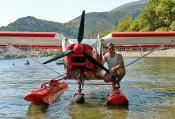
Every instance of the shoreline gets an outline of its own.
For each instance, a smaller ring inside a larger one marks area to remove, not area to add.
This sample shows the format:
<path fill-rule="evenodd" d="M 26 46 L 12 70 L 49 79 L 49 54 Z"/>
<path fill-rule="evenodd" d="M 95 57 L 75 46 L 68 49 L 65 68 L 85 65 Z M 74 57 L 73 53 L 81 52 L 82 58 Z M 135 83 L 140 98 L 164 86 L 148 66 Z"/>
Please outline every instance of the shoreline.
<path fill-rule="evenodd" d="M 166 58 L 170 57 L 174 57 L 175 59 L 175 49 L 168 49 L 164 50 L 157 50 L 146 56 L 144 57 L 168 57 Z M 123 57 L 141 57 L 146 54 L 148 53 L 148 51 L 144 52 L 136 51 L 120 51 L 120 53 L 121 53 Z"/>
<path fill-rule="evenodd" d="M 168 49 L 164 50 L 157 50 L 146 56 L 144 57 L 161 57 L 164 58 L 162 57 L 167 58 L 175 58 L 175 49 Z M 120 53 L 121 53 L 123 57 L 137 57 L 135 58 L 141 57 L 146 54 L 150 52 L 146 51 L 147 52 L 138 51 L 116 51 Z M 0 56 L 0 60 L 8 60 L 6 59 L 5 59 L 1 57 Z M 46 58 L 51 57 L 53 56 L 50 56 L 46 57 L 39 57 L 42 58 Z M 14 59 L 22 59 L 20 58 L 11 58 Z"/>

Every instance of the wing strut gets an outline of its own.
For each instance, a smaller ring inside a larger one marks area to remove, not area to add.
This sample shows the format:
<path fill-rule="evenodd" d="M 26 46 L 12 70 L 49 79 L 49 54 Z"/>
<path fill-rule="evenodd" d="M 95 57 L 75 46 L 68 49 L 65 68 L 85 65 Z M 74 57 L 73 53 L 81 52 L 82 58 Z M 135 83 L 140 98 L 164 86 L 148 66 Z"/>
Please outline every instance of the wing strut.
<path fill-rule="evenodd" d="M 28 54 L 24 54 L 22 50 L 14 47 L 15 46 L 10 45 L 4 41 L 1 41 L 0 39 L 0 43 L 1 43 L 15 50 L 12 51 L 15 52 L 19 52 L 24 55 L 25 55 L 30 58 L 34 61 L 38 63 L 39 64 L 40 64 L 45 67 L 45 68 L 50 70 L 60 75 L 62 75 L 60 73 L 54 70 L 47 66 L 42 64 L 42 63 L 35 59 L 36 58 L 31 57 L 31 55 L 27 53 Z M 64 76 L 64 78 L 65 78 L 65 77 Z"/>
<path fill-rule="evenodd" d="M 156 48 L 152 51 L 151 51 L 144 55 L 131 62 L 124 66 L 125 67 L 126 67 L 134 63 L 139 60 L 152 53 L 160 48 L 161 48 L 165 45 L 167 44 L 164 44 L 162 45 L 161 46 Z"/>

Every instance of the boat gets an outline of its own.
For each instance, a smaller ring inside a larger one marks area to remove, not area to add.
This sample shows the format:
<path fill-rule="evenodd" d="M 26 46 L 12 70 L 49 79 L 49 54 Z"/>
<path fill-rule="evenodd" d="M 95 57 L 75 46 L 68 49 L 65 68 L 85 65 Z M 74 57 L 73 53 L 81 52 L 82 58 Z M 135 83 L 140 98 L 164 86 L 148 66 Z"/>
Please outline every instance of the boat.
<path fill-rule="evenodd" d="M 38 105 L 43 104 L 51 104 L 56 101 L 56 100 L 68 87 L 68 85 L 64 82 L 58 82 L 57 80 L 53 80 L 53 79 L 49 81 L 42 84 L 41 86 L 42 87 L 36 90 L 34 90 L 26 95 L 24 98 L 25 100 L 29 101 L 34 104 Z"/>
<path fill-rule="evenodd" d="M 120 89 L 121 88 L 117 88 L 113 87 L 106 102 L 107 105 L 115 105 L 119 106 L 128 105 L 128 100 L 124 95 Z"/>
<path fill-rule="evenodd" d="M 55 61 L 57 65 L 63 65 L 64 64 L 63 59 L 59 59 Z"/>

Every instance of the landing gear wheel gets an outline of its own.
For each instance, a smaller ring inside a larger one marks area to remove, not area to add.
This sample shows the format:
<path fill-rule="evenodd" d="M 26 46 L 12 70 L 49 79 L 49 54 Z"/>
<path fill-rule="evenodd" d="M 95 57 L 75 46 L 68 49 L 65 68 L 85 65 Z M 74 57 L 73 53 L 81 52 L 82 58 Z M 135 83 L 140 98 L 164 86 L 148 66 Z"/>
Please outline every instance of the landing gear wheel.
<path fill-rule="evenodd" d="M 83 104 L 85 102 L 84 98 L 84 94 L 75 94 L 74 97 L 74 102 L 81 104 Z"/>

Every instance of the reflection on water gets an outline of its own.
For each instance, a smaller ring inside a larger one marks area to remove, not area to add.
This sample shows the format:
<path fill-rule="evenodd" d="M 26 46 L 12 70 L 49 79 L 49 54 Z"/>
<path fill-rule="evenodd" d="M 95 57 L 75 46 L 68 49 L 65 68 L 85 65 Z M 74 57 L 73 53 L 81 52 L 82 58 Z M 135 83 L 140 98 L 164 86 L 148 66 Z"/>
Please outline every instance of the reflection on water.
<path fill-rule="evenodd" d="M 148 118 L 156 117 L 167 118 L 167 117 L 172 118 L 175 116 L 175 80 L 174 82 L 175 76 L 175 58 L 144 58 L 144 59 L 134 64 L 127 69 L 127 74 L 125 78 L 126 82 L 122 82 L 126 85 L 128 85 L 128 87 L 127 87 L 129 91 L 125 93 L 130 93 L 128 99 L 129 97 L 130 106 L 129 104 L 129 109 L 132 113 L 133 117 L 139 116 L 141 112 L 143 115 L 140 117 L 144 118 L 145 116 Z M 169 115 L 166 114 L 168 111 Z"/>
<path fill-rule="evenodd" d="M 69 87 L 57 100 L 57 101 L 50 105 L 35 105 L 28 102 L 23 99 L 26 94 L 31 91 L 40 87 L 40 84 L 57 76 L 58 75 L 46 69 L 30 60 L 31 65 L 24 65 L 27 59 L 9 60 L 0 60 L 0 88 L 1 92 L 0 99 L 0 118 L 11 118 L 48 119 L 58 118 L 63 119 L 63 118 L 70 119 L 68 118 L 77 119 L 95 118 L 98 119 L 112 119 L 119 118 L 123 119 L 127 118 L 156 118 L 154 119 L 160 118 L 164 119 L 165 118 L 170 119 L 175 117 L 175 58 L 143 58 L 143 59 L 127 67 L 126 71 L 128 72 L 121 83 L 121 89 L 125 96 L 128 98 L 129 102 L 128 108 L 110 108 L 105 105 L 106 98 L 111 87 L 107 85 L 99 86 L 93 86 L 85 85 L 83 92 L 85 95 L 85 99 L 86 103 L 81 105 L 73 103 L 73 95 L 77 90 L 77 85 L 69 85 Z M 57 65 L 54 63 L 50 63 L 48 66 L 59 72 L 65 72 L 62 65 Z M 126 64 L 136 59 L 134 58 L 125 58 L 125 64 Z M 45 58 L 40 58 L 42 59 L 37 59 L 42 62 L 46 60 Z M 12 66 L 14 62 L 15 66 Z"/>
<path fill-rule="evenodd" d="M 70 112 L 70 116 L 74 119 L 82 119 L 82 116 L 85 119 L 91 118 L 96 119 L 111 118 L 109 119 L 119 117 L 123 119 L 124 119 L 129 116 L 128 115 L 126 110 L 118 109 L 114 108 L 116 109 L 109 109 L 103 105 L 97 104 L 90 102 L 91 103 L 86 103 L 81 105 L 79 104 L 74 104 L 69 106 L 69 110 L 71 110 Z"/>
<path fill-rule="evenodd" d="M 42 119 L 46 118 L 46 119 L 48 118 L 43 115 L 46 113 L 49 106 L 50 105 L 43 105 L 45 104 L 41 105 L 38 105 L 30 104 L 28 108 L 28 113 L 27 111 L 28 118 L 33 119 Z"/>

